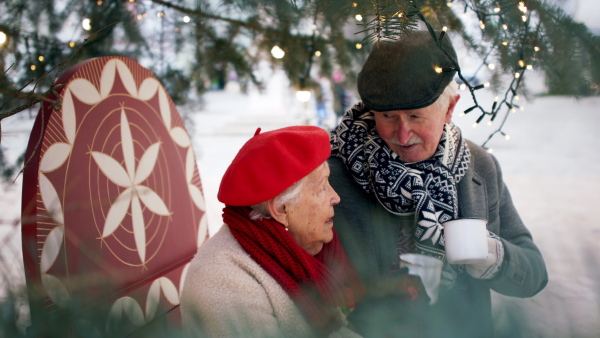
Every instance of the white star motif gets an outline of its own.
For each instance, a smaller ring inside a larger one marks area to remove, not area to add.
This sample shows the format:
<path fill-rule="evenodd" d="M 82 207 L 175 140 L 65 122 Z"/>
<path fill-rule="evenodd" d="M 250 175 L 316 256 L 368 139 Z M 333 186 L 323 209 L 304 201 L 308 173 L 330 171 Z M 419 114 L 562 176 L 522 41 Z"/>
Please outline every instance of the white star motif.
<path fill-rule="evenodd" d="M 120 126 L 122 147 L 125 163 L 124 169 L 118 161 L 108 155 L 100 152 L 91 152 L 93 158 L 105 176 L 117 185 L 126 189 L 119 195 L 109 209 L 105 222 L 101 238 L 109 237 L 119 226 L 131 208 L 131 213 L 135 242 L 141 262 L 145 262 L 146 239 L 145 226 L 141 203 L 154 213 L 163 216 L 170 215 L 169 210 L 159 195 L 147 186 L 140 184 L 150 176 L 156 163 L 160 146 L 160 142 L 155 143 L 146 149 L 136 168 L 134 149 L 134 145 L 128 121 L 124 110 L 122 109 Z"/>
<path fill-rule="evenodd" d="M 442 211 L 431 212 L 427 211 L 422 211 L 424 218 L 417 223 L 421 226 L 427 228 L 427 230 L 420 240 L 423 241 L 433 236 L 432 240 L 435 244 L 439 238 L 441 234 L 441 226 L 439 222 L 439 218 L 442 213 Z"/>

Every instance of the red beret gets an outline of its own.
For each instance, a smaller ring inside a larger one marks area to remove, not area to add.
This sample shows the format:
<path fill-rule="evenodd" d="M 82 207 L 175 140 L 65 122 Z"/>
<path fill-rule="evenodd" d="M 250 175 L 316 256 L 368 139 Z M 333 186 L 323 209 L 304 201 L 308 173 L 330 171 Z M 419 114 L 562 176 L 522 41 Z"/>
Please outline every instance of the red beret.
<path fill-rule="evenodd" d="M 260 128 L 258 128 L 254 136 L 244 144 L 226 171 L 222 179 L 218 194 L 218 200 L 227 205 L 236 206 L 248 206 L 256 204 L 272 199 L 310 173 L 325 161 L 329 156 L 331 151 L 328 133 L 324 129 L 314 126 L 292 126 L 271 131 L 260 134 Z"/>

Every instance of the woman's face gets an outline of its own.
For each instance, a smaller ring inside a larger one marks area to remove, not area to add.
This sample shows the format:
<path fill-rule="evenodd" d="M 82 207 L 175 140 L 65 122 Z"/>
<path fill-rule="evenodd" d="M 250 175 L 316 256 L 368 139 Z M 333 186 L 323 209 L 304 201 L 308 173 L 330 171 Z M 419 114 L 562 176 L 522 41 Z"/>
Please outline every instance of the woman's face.
<path fill-rule="evenodd" d="M 333 206 L 340 202 L 340 198 L 331 186 L 328 180 L 330 172 L 329 167 L 326 162 L 307 176 L 295 204 L 286 205 L 285 209 L 287 216 L 287 224 L 289 232 L 298 244 L 313 256 L 317 254 L 321 251 L 324 244 L 330 242 L 333 237 L 333 221 L 334 211 Z"/>

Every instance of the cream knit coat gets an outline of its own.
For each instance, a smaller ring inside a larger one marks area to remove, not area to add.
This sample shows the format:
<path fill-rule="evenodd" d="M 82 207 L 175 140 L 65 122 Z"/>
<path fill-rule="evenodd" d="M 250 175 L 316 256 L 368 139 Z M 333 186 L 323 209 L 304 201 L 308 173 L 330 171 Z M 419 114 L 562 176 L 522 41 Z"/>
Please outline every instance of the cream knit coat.
<path fill-rule="evenodd" d="M 192 336 L 249 337 L 311 337 L 316 335 L 296 305 L 279 284 L 246 253 L 231 233 L 227 225 L 223 225 L 215 235 L 200 247 L 189 268 L 181 296 L 181 311 L 184 330 Z M 343 327 L 333 336 L 358 337 L 355 333 Z"/>

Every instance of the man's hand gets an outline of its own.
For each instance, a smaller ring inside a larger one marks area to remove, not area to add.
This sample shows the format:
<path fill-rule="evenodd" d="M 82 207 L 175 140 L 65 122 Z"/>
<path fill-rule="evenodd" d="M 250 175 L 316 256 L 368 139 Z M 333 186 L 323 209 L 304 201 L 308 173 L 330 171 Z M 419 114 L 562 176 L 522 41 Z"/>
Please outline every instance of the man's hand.
<path fill-rule="evenodd" d="M 504 250 L 503 245 L 496 235 L 488 233 L 487 243 L 488 241 L 488 256 L 486 261 L 481 263 L 465 265 L 467 272 L 473 277 L 479 279 L 490 279 L 494 277 L 500 269 L 502 263 L 504 258 Z"/>

